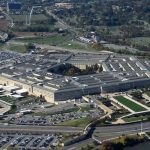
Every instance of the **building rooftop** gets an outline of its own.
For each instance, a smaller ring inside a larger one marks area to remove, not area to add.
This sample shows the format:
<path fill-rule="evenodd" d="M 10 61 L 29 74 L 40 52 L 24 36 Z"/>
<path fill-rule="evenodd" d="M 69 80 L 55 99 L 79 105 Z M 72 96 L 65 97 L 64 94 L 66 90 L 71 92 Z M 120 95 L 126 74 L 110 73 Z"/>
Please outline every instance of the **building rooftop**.
<path fill-rule="evenodd" d="M 42 88 L 54 91 L 59 91 L 75 89 L 86 89 L 92 87 L 97 87 L 101 85 L 108 85 L 115 84 L 137 80 L 148 79 L 150 76 L 150 61 L 146 61 L 137 59 L 136 57 L 123 55 L 117 55 L 113 54 L 107 55 L 100 55 L 79 53 L 75 54 L 70 52 L 66 53 L 49 53 L 45 55 L 22 55 L 17 53 L 5 52 L 1 51 L 0 54 L 0 63 L 4 61 L 8 61 L 7 65 L 10 63 L 9 67 L 5 64 L 1 64 L 1 66 L 5 66 L 0 70 L 0 75 L 16 80 L 37 86 L 40 88 Z M 101 73 L 85 75 L 75 76 L 73 77 L 60 75 L 49 72 L 50 67 L 57 67 L 61 63 L 70 63 L 74 64 L 75 63 L 83 65 L 94 64 L 98 64 L 102 65 L 103 69 Z M 12 58 L 15 63 L 12 64 Z"/>

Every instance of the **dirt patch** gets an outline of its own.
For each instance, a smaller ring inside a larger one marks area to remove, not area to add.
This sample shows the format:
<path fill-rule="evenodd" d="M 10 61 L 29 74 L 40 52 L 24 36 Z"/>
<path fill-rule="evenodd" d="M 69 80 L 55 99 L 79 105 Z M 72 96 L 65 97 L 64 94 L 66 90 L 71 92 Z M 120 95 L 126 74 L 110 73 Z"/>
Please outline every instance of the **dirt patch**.
<path fill-rule="evenodd" d="M 9 25 L 10 22 L 6 20 L 0 19 L 0 29 L 4 31 L 8 30 L 9 28 L 9 27 L 10 23 Z"/>

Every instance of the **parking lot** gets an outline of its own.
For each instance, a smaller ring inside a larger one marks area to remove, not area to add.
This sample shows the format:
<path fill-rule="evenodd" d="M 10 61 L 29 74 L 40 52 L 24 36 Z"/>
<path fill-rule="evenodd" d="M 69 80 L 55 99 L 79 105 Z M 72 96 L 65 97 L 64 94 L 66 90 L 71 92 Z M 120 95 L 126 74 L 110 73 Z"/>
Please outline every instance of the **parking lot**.
<path fill-rule="evenodd" d="M 54 147 L 58 146 L 59 142 L 62 138 L 62 135 L 60 135 L 58 136 L 53 134 L 49 135 L 22 135 L 14 134 L 16 135 L 12 134 L 8 135 L 4 134 L 0 134 L 0 149 L 3 149 L 9 147 L 9 146 L 16 147 L 23 150 L 48 150 L 48 148 L 56 148 Z"/>
<path fill-rule="evenodd" d="M 18 63 L 23 63 L 27 61 L 32 60 L 33 56 L 26 54 L 27 55 L 18 53 L 16 52 L 12 52 L 7 50 L 5 51 L 1 51 L 0 54 L 0 69 L 2 66 L 2 68 L 10 65 L 10 66 L 14 63 L 20 62 Z"/>
<path fill-rule="evenodd" d="M 18 117 L 15 117 L 14 115 L 10 115 L 4 120 L 7 120 L 9 122 L 14 123 L 18 125 L 39 125 L 43 126 L 59 124 L 59 123 L 64 122 L 68 120 L 78 119 L 86 117 L 89 117 L 96 118 L 103 115 L 103 112 L 100 110 L 95 109 L 87 111 L 81 112 L 83 111 L 78 111 L 66 113 L 60 113 L 51 115 L 43 116 L 34 116 L 33 114 L 29 114 Z"/>

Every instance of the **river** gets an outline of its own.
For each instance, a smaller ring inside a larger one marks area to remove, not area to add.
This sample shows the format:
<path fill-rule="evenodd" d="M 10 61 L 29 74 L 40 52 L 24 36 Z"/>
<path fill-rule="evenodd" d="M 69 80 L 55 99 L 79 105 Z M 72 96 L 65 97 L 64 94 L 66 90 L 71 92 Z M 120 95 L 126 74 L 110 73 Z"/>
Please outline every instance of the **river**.
<path fill-rule="evenodd" d="M 145 142 L 132 147 L 127 147 L 123 150 L 150 150 L 150 141 L 146 142 Z"/>

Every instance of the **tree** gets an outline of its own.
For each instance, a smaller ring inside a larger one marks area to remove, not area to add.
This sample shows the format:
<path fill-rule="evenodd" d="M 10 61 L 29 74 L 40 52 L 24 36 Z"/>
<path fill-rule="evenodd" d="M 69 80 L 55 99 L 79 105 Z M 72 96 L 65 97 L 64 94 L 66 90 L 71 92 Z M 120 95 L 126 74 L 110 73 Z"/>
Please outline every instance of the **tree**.
<path fill-rule="evenodd" d="M 99 73 L 103 71 L 103 69 L 102 65 L 100 66 L 99 67 L 98 71 Z"/>
<path fill-rule="evenodd" d="M 76 74 L 76 69 L 74 68 L 70 68 L 66 74 L 69 76 L 72 76 Z"/>
<path fill-rule="evenodd" d="M 28 50 L 35 49 L 35 45 L 32 43 L 28 43 L 26 46 L 27 51 Z"/>
<path fill-rule="evenodd" d="M 126 144 L 126 136 L 121 136 L 120 138 L 119 136 L 118 143 L 120 143 L 124 145 Z"/>
<path fill-rule="evenodd" d="M 107 142 L 103 142 L 100 148 L 100 150 L 114 150 L 113 145 L 113 143 L 109 141 L 105 141 Z"/>
<path fill-rule="evenodd" d="M 96 72 L 97 71 L 99 67 L 97 63 L 93 66 L 93 68 Z"/>

